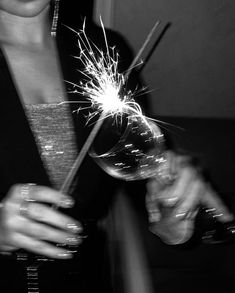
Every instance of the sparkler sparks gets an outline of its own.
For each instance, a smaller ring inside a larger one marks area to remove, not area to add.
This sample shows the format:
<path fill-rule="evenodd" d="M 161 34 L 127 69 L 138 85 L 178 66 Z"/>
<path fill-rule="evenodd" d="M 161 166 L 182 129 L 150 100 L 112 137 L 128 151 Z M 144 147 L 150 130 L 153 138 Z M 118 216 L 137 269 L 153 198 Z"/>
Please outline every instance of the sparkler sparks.
<path fill-rule="evenodd" d="M 104 52 L 97 47 L 94 43 L 90 41 L 85 31 L 85 23 L 84 21 L 83 28 L 80 32 L 75 32 L 78 36 L 78 43 L 80 55 L 74 57 L 77 58 L 82 62 L 84 69 L 80 71 L 85 79 L 78 84 L 70 83 L 75 87 L 74 93 L 78 93 L 86 97 L 86 105 L 81 108 L 83 109 L 89 108 L 93 111 L 89 114 L 88 121 L 89 121 L 97 115 L 103 113 L 102 117 L 112 116 L 116 116 L 131 112 L 135 115 L 143 116 L 141 107 L 135 102 L 134 98 L 139 92 L 126 91 L 126 85 L 130 72 L 136 65 L 132 63 L 131 68 L 128 69 L 125 74 L 118 72 L 119 55 L 118 54 L 115 47 L 109 48 L 105 31 L 103 24 L 101 19 L 101 24 L 106 47 L 106 51 Z"/>

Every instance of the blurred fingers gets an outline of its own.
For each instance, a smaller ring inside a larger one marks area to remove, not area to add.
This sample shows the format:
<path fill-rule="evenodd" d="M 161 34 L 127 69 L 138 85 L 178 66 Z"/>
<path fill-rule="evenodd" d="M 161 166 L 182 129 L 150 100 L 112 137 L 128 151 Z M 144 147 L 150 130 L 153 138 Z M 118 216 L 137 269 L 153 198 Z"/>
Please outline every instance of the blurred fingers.
<path fill-rule="evenodd" d="M 20 233 L 34 238 L 39 240 L 43 240 L 51 242 L 60 244 L 73 245 L 77 245 L 81 243 L 82 239 L 82 238 L 77 235 L 74 234 L 69 231 L 60 230 L 41 223 L 35 222 L 28 220 L 29 221 L 25 221 L 25 227 L 27 224 L 27 230 L 25 229 L 21 226 L 17 229 L 17 233 Z"/>
<path fill-rule="evenodd" d="M 36 221 L 42 222 L 60 229 L 71 232 L 72 233 L 78 233 L 82 232 L 82 227 L 80 223 L 74 219 L 64 214 L 53 208 L 43 204 L 36 202 L 30 202 L 32 203 L 28 203 L 27 212 L 27 217 Z"/>
<path fill-rule="evenodd" d="M 13 237 L 12 241 L 18 245 L 16 246 L 24 249 L 37 255 L 43 255 L 50 258 L 61 259 L 68 259 L 73 257 L 72 253 L 68 250 L 64 248 L 55 246 L 48 243 L 26 235 L 20 233 L 16 233 Z"/>
<path fill-rule="evenodd" d="M 42 202 L 60 207 L 66 208 L 70 208 L 74 205 L 74 201 L 70 196 L 66 195 L 65 195 L 53 189 L 48 187 L 35 185 L 36 184 L 21 184 L 13 186 L 10 191 L 12 202 L 16 203 L 20 203 L 25 200 L 28 201 L 35 201 Z"/>
<path fill-rule="evenodd" d="M 189 192 L 191 188 L 197 177 L 197 173 L 194 169 L 190 167 L 187 167 L 182 169 L 179 173 L 177 178 L 173 184 L 163 190 L 159 198 L 162 202 L 163 205 L 169 207 L 173 207 L 180 204 L 182 202 L 189 199 Z M 191 192 L 190 195 L 192 194 Z"/>
<path fill-rule="evenodd" d="M 206 188 L 205 187 L 205 183 L 199 178 L 195 178 L 195 180 L 191 182 L 185 190 L 180 202 L 175 209 L 174 214 L 175 212 L 175 217 L 180 220 L 180 219 L 191 218 L 195 218 L 197 211 L 198 211 L 200 202 L 202 197 L 205 193 Z"/>

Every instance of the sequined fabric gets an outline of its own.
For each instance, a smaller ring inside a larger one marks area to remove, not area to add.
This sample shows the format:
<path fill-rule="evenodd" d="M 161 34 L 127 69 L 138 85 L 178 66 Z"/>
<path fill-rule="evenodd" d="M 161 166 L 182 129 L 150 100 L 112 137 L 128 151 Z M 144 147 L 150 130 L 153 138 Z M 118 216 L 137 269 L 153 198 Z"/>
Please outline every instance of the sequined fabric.
<path fill-rule="evenodd" d="M 42 160 L 54 187 L 58 189 L 60 188 L 76 157 L 77 151 L 75 141 L 75 136 L 73 126 L 71 119 L 71 114 L 67 104 L 63 103 L 64 104 L 31 104 L 25 106 L 26 113 L 38 147 Z"/>

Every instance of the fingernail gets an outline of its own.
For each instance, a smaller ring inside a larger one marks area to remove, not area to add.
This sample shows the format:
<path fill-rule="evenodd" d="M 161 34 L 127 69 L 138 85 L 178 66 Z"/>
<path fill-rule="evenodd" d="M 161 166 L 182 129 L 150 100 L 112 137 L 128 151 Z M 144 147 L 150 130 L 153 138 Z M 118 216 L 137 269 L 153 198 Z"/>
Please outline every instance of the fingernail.
<path fill-rule="evenodd" d="M 77 250 L 75 249 L 67 251 L 71 254 L 73 254 L 77 252 Z"/>
<path fill-rule="evenodd" d="M 63 198 L 60 202 L 60 206 L 61 206 L 69 208 L 74 206 L 74 199 L 69 197 L 67 197 Z"/>
<path fill-rule="evenodd" d="M 78 237 L 69 237 L 66 239 L 66 243 L 68 243 L 70 245 L 76 245 L 80 243 L 81 241 L 82 240 Z"/>
<path fill-rule="evenodd" d="M 71 224 L 67 224 L 67 228 L 71 231 L 75 233 L 77 233 L 82 232 L 82 227 L 80 225 L 73 223 L 69 223 Z"/>
<path fill-rule="evenodd" d="M 175 197 L 171 197 L 164 200 L 164 205 L 167 205 L 165 206 L 171 207 L 175 206 L 178 200 L 178 197 L 174 196 Z"/>
<path fill-rule="evenodd" d="M 70 259 L 74 256 L 72 254 L 68 252 L 69 253 L 59 253 L 57 256 L 62 259 Z"/>

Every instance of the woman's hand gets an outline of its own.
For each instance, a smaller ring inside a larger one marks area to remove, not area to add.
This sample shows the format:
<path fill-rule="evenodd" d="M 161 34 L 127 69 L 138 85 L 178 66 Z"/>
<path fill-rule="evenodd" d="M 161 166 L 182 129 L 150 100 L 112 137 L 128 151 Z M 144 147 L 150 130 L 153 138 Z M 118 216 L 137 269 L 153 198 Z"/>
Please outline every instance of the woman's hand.
<path fill-rule="evenodd" d="M 185 242 L 190 239 L 194 231 L 195 218 L 201 205 L 213 210 L 214 211 L 214 215 L 219 221 L 224 222 L 232 221 L 234 218 L 227 208 L 216 193 L 208 183 L 204 181 L 197 170 L 189 162 L 188 157 L 179 155 L 169 152 L 167 155 L 167 168 L 170 173 L 175 178 L 171 184 L 166 184 L 158 177 L 150 179 L 147 185 L 146 205 L 149 217 L 150 226 L 150 230 L 161 238 L 166 244 L 180 244 Z"/>
<path fill-rule="evenodd" d="M 47 187 L 30 184 L 16 185 L 12 187 L 2 202 L 0 212 L 0 251 L 8 252 L 20 249 L 24 249 L 30 252 L 52 258 L 64 259 L 72 257 L 72 253 L 63 248 L 63 244 L 72 245 L 78 245 L 81 241 L 79 234 L 82 230 L 81 224 L 72 218 L 53 208 L 51 206 L 66 208 L 71 208 L 74 202 L 72 198 L 64 195 L 59 192 Z"/>

